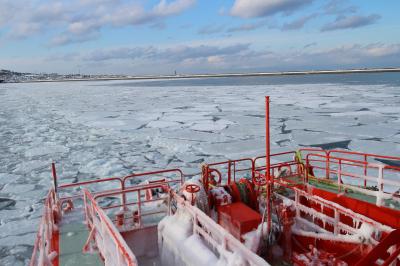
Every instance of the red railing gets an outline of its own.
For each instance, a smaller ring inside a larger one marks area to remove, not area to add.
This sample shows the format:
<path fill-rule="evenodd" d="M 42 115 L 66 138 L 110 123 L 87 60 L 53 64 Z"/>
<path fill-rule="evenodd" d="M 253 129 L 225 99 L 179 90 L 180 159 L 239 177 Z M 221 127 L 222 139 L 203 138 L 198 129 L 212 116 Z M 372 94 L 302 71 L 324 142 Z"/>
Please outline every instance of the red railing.
<path fill-rule="evenodd" d="M 159 182 L 149 184 L 137 186 L 120 191 L 110 192 L 98 194 L 93 198 L 97 201 L 102 198 L 107 197 L 118 195 L 121 195 L 125 198 L 126 195 L 132 194 L 136 196 L 134 201 L 128 201 L 123 204 L 119 204 L 107 206 L 101 208 L 108 211 L 114 209 L 120 210 L 122 207 L 123 213 L 120 214 L 120 222 L 117 217 L 112 221 L 116 223 L 121 223 L 120 226 L 124 226 L 124 231 L 129 230 L 143 228 L 143 221 L 142 217 L 145 217 L 162 214 L 164 213 L 165 215 L 170 214 L 170 196 L 169 192 L 170 192 L 169 186 L 173 181 Z M 143 212 L 142 210 L 144 206 L 149 203 L 158 202 L 162 202 L 167 200 L 166 205 L 166 209 L 149 212 Z M 155 189 L 164 190 L 163 196 L 159 197 L 146 198 L 146 193 L 148 193 Z M 130 205 L 134 207 L 134 210 L 129 210 Z M 142 199 L 144 195 L 145 199 Z M 151 226 L 152 224 L 148 225 Z"/>
<path fill-rule="evenodd" d="M 90 250 L 91 242 L 94 241 L 104 261 L 105 265 L 123 265 L 134 266 L 138 265 L 137 261 L 134 255 L 111 220 L 98 205 L 90 192 L 86 188 L 83 190 L 86 218 L 90 232 L 88 240 L 84 247 L 84 251 Z"/>
<path fill-rule="evenodd" d="M 242 177 L 246 177 L 246 173 L 249 178 L 254 178 L 254 163 L 253 159 L 249 158 L 243 158 L 236 160 L 230 160 L 208 164 L 204 164 L 202 168 L 202 174 L 203 184 L 206 191 L 208 191 L 208 188 L 211 183 L 216 183 L 213 185 L 222 185 L 229 184 L 232 182 L 236 182 L 237 175 L 240 173 Z M 217 180 L 214 178 L 217 177 Z"/>
<path fill-rule="evenodd" d="M 296 152 L 294 151 L 288 151 L 286 152 L 276 153 L 270 155 L 271 161 L 272 161 L 270 165 L 270 175 L 275 177 L 275 173 L 277 169 L 278 171 L 283 167 L 288 167 L 291 173 L 290 177 L 296 175 L 298 171 L 292 168 L 293 165 L 297 165 L 298 164 L 296 160 L 295 159 Z M 259 162 L 266 159 L 266 156 L 258 156 L 253 159 L 254 163 L 254 170 L 255 172 L 259 172 L 261 173 L 266 170 L 265 161 L 264 164 L 261 162 Z M 275 161 L 280 161 L 278 162 L 273 162 Z"/>
<path fill-rule="evenodd" d="M 43 212 L 43 215 L 40 222 L 39 228 L 35 242 L 31 259 L 30 266 L 54 265 L 58 266 L 58 252 L 59 254 L 58 245 L 58 220 L 60 217 L 60 210 L 58 205 L 57 198 L 55 191 L 51 189 L 48 194 L 45 200 Z"/>
<path fill-rule="evenodd" d="M 183 172 L 179 169 L 166 169 L 168 170 L 163 170 L 131 174 L 123 177 L 122 178 L 118 177 L 103 178 L 99 179 L 84 181 L 73 183 L 58 185 L 56 189 L 60 195 L 60 206 L 62 207 L 65 202 L 71 201 L 82 198 L 82 192 L 71 192 L 66 196 L 62 196 L 62 194 L 65 190 L 78 187 L 83 188 L 88 188 L 92 185 L 98 185 L 104 183 L 108 183 L 115 182 L 119 185 L 114 189 L 102 190 L 91 193 L 94 195 L 101 193 L 105 193 L 110 192 L 121 191 L 131 186 L 127 181 L 138 177 L 164 175 L 162 176 L 173 174 L 177 175 L 177 179 L 171 179 L 166 182 L 173 183 L 179 183 L 183 184 L 184 180 L 184 176 Z M 55 185 L 57 184 L 57 178 L 54 165 L 53 167 L 53 174 Z M 122 201 L 125 202 L 126 201 L 125 197 L 122 197 Z"/>
<path fill-rule="evenodd" d="M 396 263 L 392 264 L 395 260 L 399 263 L 400 247 L 400 229 L 398 229 L 393 231 L 388 235 L 375 247 L 363 258 L 355 266 L 374 265 L 381 265 L 386 266 L 393 265 L 397 265 Z"/>
<path fill-rule="evenodd" d="M 384 186 L 400 189 L 400 181 L 386 178 L 384 174 L 389 172 L 394 173 L 397 178 L 400 177 L 400 167 L 390 166 L 379 163 L 373 163 L 368 161 L 367 159 L 361 160 L 343 157 L 335 157 L 330 154 L 334 153 L 339 154 L 341 153 L 349 155 L 359 155 L 365 158 L 372 157 L 377 158 L 378 156 L 382 158 L 397 158 L 395 157 L 383 156 L 350 152 L 346 151 L 332 151 L 334 152 L 329 152 L 325 155 L 309 153 L 306 157 L 306 167 L 315 170 L 321 170 L 325 172 L 325 178 L 331 178 L 331 174 L 335 174 L 337 177 L 337 184 L 339 189 L 342 187 L 351 189 L 376 197 L 376 203 L 378 206 L 382 205 L 384 199 L 392 198 L 393 192 L 389 193 Z M 368 182 L 371 184 L 376 185 L 375 191 L 367 187 Z M 310 173 L 306 170 L 306 179 L 307 181 Z M 357 183 L 357 180 L 361 180 L 363 183 Z M 319 176 L 314 174 L 317 178 Z M 373 174 L 376 176 L 371 176 Z"/>

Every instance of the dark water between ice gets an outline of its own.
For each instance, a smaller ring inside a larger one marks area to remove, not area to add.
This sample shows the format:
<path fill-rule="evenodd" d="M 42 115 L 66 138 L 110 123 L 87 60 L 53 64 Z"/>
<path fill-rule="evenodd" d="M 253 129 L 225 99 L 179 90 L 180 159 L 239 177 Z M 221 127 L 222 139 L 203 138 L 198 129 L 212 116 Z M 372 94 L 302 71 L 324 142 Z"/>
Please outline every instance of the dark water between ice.
<path fill-rule="evenodd" d="M 396 86 L 400 85 L 400 72 L 392 72 L 390 73 L 360 73 L 338 74 L 301 75 L 272 76 L 254 77 L 237 77 L 215 78 L 204 78 L 182 79 L 158 80 L 132 81 L 133 82 L 116 83 L 115 86 L 124 85 L 122 86 L 142 87 L 155 86 L 159 87 L 174 86 L 230 86 L 234 85 L 238 86 L 255 85 L 262 85 L 307 84 L 335 84 L 358 85 L 387 85 Z"/>

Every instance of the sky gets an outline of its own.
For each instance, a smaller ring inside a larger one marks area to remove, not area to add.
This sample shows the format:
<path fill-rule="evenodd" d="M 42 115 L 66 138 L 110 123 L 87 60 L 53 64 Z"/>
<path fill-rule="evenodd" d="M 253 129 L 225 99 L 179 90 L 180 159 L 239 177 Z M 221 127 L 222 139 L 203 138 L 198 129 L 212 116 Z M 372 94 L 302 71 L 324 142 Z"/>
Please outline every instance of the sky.
<path fill-rule="evenodd" d="M 177 74 L 207 73 L 220 73 L 357 68 L 386 67 L 400 67 L 400 17 L 397 13 L 400 9 L 400 0 L 186 0 L 0 0 L 0 68 L 23 72 L 42 73 L 120 74 L 137 75 Z"/>

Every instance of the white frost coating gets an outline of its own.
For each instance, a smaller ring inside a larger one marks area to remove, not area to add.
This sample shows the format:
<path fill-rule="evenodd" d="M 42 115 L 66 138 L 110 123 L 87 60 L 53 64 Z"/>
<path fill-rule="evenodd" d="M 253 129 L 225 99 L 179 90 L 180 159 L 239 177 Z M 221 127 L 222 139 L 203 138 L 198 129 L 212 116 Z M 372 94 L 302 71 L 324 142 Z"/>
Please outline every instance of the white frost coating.
<path fill-rule="evenodd" d="M 164 266 L 184 266 L 188 265 L 195 266 L 206 266 L 210 265 L 225 266 L 238 266 L 245 265 L 243 258 L 239 253 L 233 253 L 223 249 L 222 246 L 218 246 L 218 249 L 224 256 L 218 256 L 199 235 L 193 234 L 192 221 L 192 217 L 181 209 L 179 209 L 175 215 L 166 217 L 158 224 L 159 248 L 162 262 Z"/>
<path fill-rule="evenodd" d="M 258 228 L 245 234 L 242 236 L 245 242 L 246 243 L 244 243 L 247 248 L 254 252 L 257 252 L 260 242 L 261 238 L 261 234 L 262 230 L 264 233 L 264 237 L 266 236 L 267 228 L 267 223 L 264 223 L 264 228 L 262 228 L 262 224 L 259 225 Z"/>
<path fill-rule="evenodd" d="M 226 258 L 222 257 L 219 260 L 216 265 L 217 266 L 241 266 L 246 265 L 246 263 L 243 258 L 239 253 L 235 252 L 236 253 L 226 252 L 225 255 Z"/>
<path fill-rule="evenodd" d="M 362 223 L 361 227 L 357 231 L 357 233 L 353 236 L 356 237 L 362 242 L 372 242 L 373 240 L 373 234 L 375 234 L 375 229 L 373 226 L 366 223 Z"/>
<path fill-rule="evenodd" d="M 179 257 L 181 247 L 183 242 L 191 235 L 193 231 L 192 226 L 191 216 L 180 209 L 178 209 L 175 215 L 166 217 L 162 219 L 158 225 L 158 237 L 159 251 L 161 255 L 161 259 L 165 265 L 181 265 L 177 262 L 182 261 Z"/>
<path fill-rule="evenodd" d="M 226 205 L 232 203 L 232 196 L 222 187 L 216 187 L 212 189 L 211 188 L 210 192 L 214 198 L 217 203 L 218 201 L 220 206 Z"/>

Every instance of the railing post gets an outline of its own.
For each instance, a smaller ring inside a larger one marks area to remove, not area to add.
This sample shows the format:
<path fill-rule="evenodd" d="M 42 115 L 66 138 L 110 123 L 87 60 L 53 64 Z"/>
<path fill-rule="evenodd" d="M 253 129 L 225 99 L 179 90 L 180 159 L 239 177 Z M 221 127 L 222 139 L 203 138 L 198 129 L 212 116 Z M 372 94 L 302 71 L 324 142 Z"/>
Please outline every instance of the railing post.
<path fill-rule="evenodd" d="M 232 183 L 231 182 L 231 160 L 228 160 L 228 184 Z"/>
<path fill-rule="evenodd" d="M 233 161 L 233 177 L 235 183 L 236 181 L 236 161 Z"/>
<path fill-rule="evenodd" d="M 299 204 L 299 194 L 297 190 L 295 190 L 295 205 L 296 213 L 296 217 L 300 217 L 300 211 L 298 206 Z"/>
<path fill-rule="evenodd" d="M 138 193 L 138 216 L 139 228 L 141 228 L 142 224 L 141 209 L 141 191 L 139 188 Z"/>
<path fill-rule="evenodd" d="M 330 153 L 328 153 L 330 152 L 326 153 L 326 178 L 329 179 L 330 179 Z"/>
<path fill-rule="evenodd" d="M 255 176 L 255 159 L 252 159 L 252 180 L 254 180 Z"/>
<path fill-rule="evenodd" d="M 364 158 L 364 163 L 365 161 L 364 168 L 364 176 L 367 176 L 367 168 L 368 170 L 367 166 L 368 162 L 367 164 L 367 156 L 365 153 Z M 364 187 L 365 189 L 367 185 L 367 181 L 365 178 L 364 180 Z"/>
<path fill-rule="evenodd" d="M 337 209 L 335 207 L 334 212 L 334 217 L 335 221 L 334 228 L 334 234 L 337 235 L 338 235 L 339 231 L 338 225 L 339 221 L 339 213 Z"/>
<path fill-rule="evenodd" d="M 56 188 L 58 187 L 57 180 L 57 176 L 55 164 L 53 161 L 51 165 L 52 170 L 53 182 L 55 192 L 57 193 L 58 189 Z"/>
<path fill-rule="evenodd" d="M 304 184 L 307 184 L 308 182 L 309 177 L 308 176 L 309 172 L 308 174 L 309 162 L 309 158 L 307 155 L 306 160 L 306 162 L 304 168 Z"/>
<path fill-rule="evenodd" d="M 123 209 L 125 212 L 126 208 L 126 194 L 124 193 L 122 193 L 122 201 Z M 121 179 L 121 190 L 124 191 L 125 189 L 125 177 L 122 181 Z"/>
<path fill-rule="evenodd" d="M 338 189 L 340 193 L 341 190 L 341 176 L 342 166 L 341 164 L 342 160 L 340 159 L 338 159 L 338 169 L 337 173 L 338 177 Z"/>
<path fill-rule="evenodd" d="M 384 166 L 380 164 L 378 169 L 379 171 L 377 183 L 378 189 L 376 199 L 376 205 L 378 206 L 382 206 L 383 200 L 382 195 L 383 197 L 383 170 Z"/>

